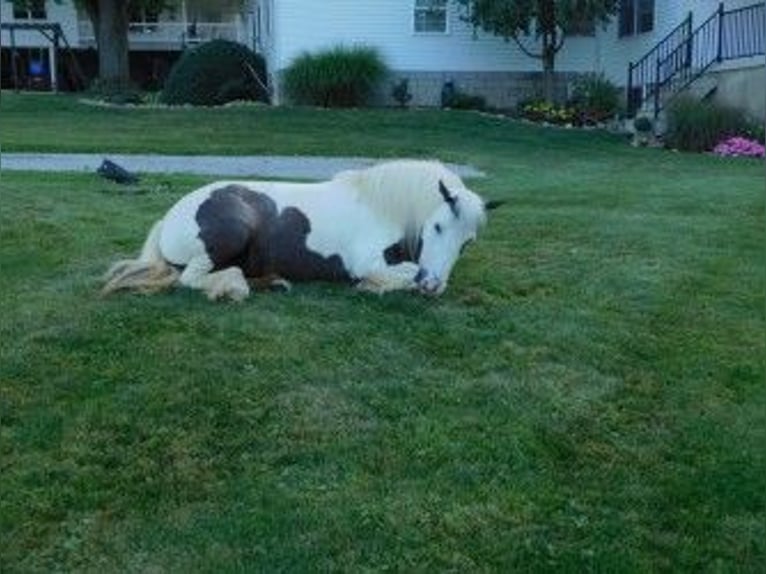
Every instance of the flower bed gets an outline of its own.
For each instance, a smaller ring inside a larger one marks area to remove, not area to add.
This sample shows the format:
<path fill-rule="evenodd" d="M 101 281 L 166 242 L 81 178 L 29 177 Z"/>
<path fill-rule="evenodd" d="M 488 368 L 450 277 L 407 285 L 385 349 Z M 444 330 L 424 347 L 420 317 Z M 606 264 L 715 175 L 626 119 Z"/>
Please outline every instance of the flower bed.
<path fill-rule="evenodd" d="M 743 137 L 730 137 L 717 144 L 713 149 L 714 154 L 725 157 L 748 157 L 763 158 L 766 153 L 766 149 L 763 144 L 757 141 Z"/>
<path fill-rule="evenodd" d="M 557 125 L 571 125 L 577 123 L 578 116 L 576 110 L 570 107 L 560 106 L 544 101 L 533 101 L 525 104 L 521 106 L 521 116 L 525 119 L 536 122 L 544 122 Z"/>

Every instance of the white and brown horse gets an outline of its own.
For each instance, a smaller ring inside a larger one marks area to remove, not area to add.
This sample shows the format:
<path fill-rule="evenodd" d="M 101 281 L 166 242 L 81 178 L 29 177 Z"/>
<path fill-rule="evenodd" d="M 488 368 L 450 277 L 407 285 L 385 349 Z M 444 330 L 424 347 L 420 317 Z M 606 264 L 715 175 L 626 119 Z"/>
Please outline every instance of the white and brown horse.
<path fill-rule="evenodd" d="M 314 280 L 345 281 L 367 291 L 416 290 L 437 296 L 445 290 L 450 273 L 463 247 L 475 238 L 486 217 L 486 212 L 500 203 L 487 203 L 466 187 L 459 177 L 438 162 L 405 160 L 383 163 L 367 169 L 342 172 L 329 181 L 318 183 L 299 183 L 256 181 L 221 181 L 199 188 L 180 199 L 151 230 L 138 259 L 116 262 L 105 276 L 104 294 L 124 289 L 151 293 L 177 284 L 203 290 L 210 299 L 229 298 L 239 301 L 249 296 L 251 285 L 289 287 L 289 282 Z"/>

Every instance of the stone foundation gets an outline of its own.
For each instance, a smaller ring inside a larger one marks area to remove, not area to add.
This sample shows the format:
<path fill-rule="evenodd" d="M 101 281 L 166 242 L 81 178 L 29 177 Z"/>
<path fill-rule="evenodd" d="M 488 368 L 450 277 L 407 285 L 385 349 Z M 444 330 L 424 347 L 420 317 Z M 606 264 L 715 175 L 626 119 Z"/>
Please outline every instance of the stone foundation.
<path fill-rule="evenodd" d="M 405 78 L 409 80 L 409 91 L 413 96 L 407 105 L 413 107 L 441 107 L 442 99 L 442 90 L 446 82 L 452 81 L 456 90 L 469 95 L 481 96 L 485 99 L 487 107 L 502 110 L 515 110 L 519 102 L 542 98 L 542 72 L 431 72 L 394 70 L 381 83 L 371 102 L 372 106 L 392 107 L 399 105 L 391 94 L 393 87 Z M 563 103 L 570 97 L 573 82 L 580 74 L 572 72 L 556 72 L 554 78 L 555 101 Z M 279 75 L 271 77 L 271 84 L 277 86 L 273 102 L 277 104 L 285 103 L 281 87 L 281 79 Z"/>
<path fill-rule="evenodd" d="M 398 105 L 391 95 L 392 87 L 406 77 L 409 81 L 409 91 L 413 97 L 409 103 L 410 106 L 435 107 L 441 106 L 441 94 L 445 82 L 452 81 L 457 91 L 468 94 L 484 97 L 489 107 L 500 109 L 515 109 L 518 103 L 527 100 L 542 97 L 542 72 L 423 72 L 393 71 L 383 84 L 375 100 L 376 105 L 393 106 Z M 571 85 L 578 73 L 556 72 L 555 77 L 555 100 L 561 102 L 566 101 L 571 92 Z"/>

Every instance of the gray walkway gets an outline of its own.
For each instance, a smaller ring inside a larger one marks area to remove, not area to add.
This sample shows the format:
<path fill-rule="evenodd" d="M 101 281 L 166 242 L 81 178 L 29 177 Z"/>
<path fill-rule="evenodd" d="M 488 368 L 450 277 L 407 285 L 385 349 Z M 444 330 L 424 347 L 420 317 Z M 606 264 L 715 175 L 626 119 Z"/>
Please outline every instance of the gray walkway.
<path fill-rule="evenodd" d="M 231 177 L 294 178 L 302 179 L 328 179 L 341 170 L 366 167 L 378 163 L 379 159 L 360 157 L 252 156 L 171 156 L 167 155 L 85 154 L 5 153 L 0 154 L 0 170 L 28 171 L 94 172 L 106 157 L 129 171 L 139 173 L 179 173 Z M 461 177 L 484 177 L 484 173 L 470 166 L 455 164 L 446 164 Z"/>

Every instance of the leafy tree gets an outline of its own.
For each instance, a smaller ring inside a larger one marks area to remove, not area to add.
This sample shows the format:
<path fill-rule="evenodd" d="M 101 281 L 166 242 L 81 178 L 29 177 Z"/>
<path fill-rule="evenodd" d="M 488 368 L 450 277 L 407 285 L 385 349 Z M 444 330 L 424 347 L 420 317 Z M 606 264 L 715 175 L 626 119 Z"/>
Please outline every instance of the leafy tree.
<path fill-rule="evenodd" d="M 543 91 L 545 99 L 549 102 L 553 100 L 554 84 L 554 67 L 556 55 L 563 46 L 567 31 L 575 25 L 600 23 L 605 25 L 618 8 L 619 0 L 457 0 L 465 9 L 464 19 L 476 27 L 501 37 L 508 41 L 513 40 L 527 56 L 541 60 L 543 69 Z"/>

